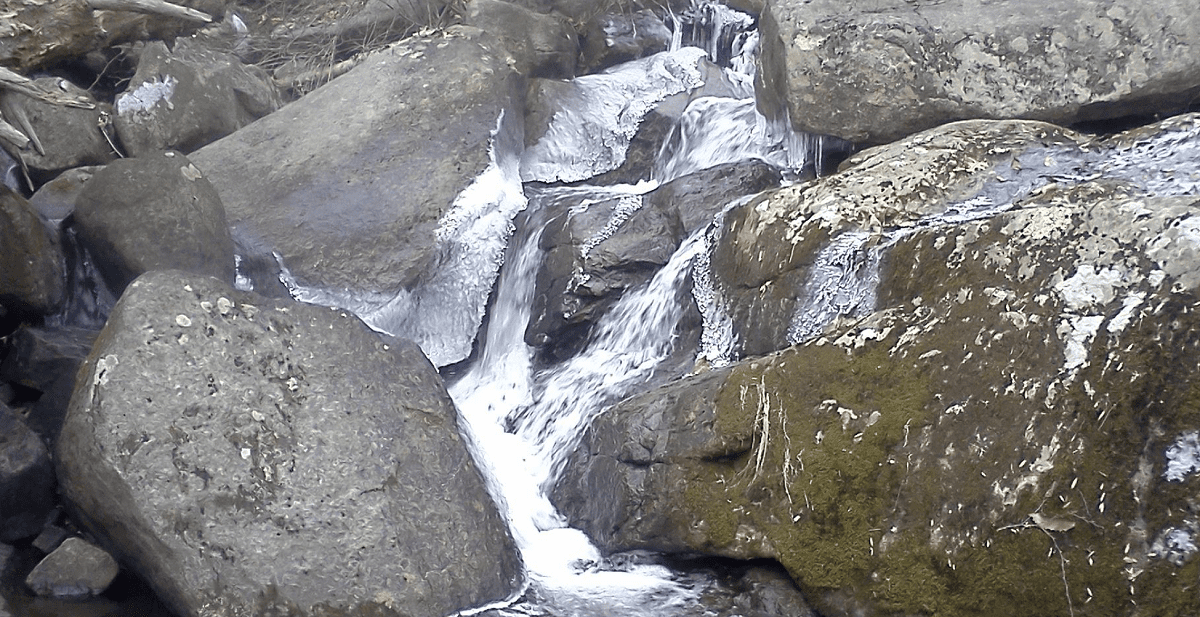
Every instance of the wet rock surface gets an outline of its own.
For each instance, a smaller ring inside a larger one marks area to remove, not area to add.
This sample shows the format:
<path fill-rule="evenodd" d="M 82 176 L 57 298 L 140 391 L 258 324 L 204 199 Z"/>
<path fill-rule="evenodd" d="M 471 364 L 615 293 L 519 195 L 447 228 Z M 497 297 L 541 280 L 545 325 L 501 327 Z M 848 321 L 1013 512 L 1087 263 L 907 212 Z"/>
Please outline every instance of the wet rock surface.
<path fill-rule="evenodd" d="M 569 209 L 547 224 L 540 241 L 546 257 L 537 276 L 536 298 L 525 340 L 541 348 L 553 358 L 563 359 L 578 351 L 598 318 L 627 290 L 645 282 L 669 260 L 684 235 L 678 211 L 672 207 L 647 206 L 643 195 L 632 194 L 621 197 L 604 196 L 583 210 Z"/>
<path fill-rule="evenodd" d="M 606 550 L 645 549 L 779 559 L 821 615 L 1132 613 L 1139 605 L 1182 614 L 1197 611 L 1195 595 L 1185 590 L 1196 573 L 1196 465 L 1197 283 L 1200 208 L 1186 154 L 1195 142 L 1196 118 L 1187 116 L 1096 143 L 1082 154 L 1076 136 L 1039 125 L 1004 129 L 1022 144 L 998 145 L 985 124 L 973 123 L 968 140 L 992 155 L 1006 150 L 1000 166 L 975 169 L 974 184 L 955 181 L 953 170 L 980 165 L 961 148 L 938 148 L 938 134 L 918 135 L 904 145 L 920 157 L 939 151 L 954 162 L 896 166 L 928 181 L 915 190 L 893 170 L 867 184 L 873 151 L 851 160 L 842 173 L 806 188 L 782 189 L 746 209 L 754 214 L 726 240 L 735 247 L 738 233 L 783 238 L 801 254 L 812 238 L 866 228 L 881 246 L 876 302 L 859 318 L 841 318 L 797 346 L 709 371 L 623 402 L 596 420 L 557 489 L 556 502 Z M 1000 199 L 979 186 L 1022 182 L 996 169 L 1034 168 L 1057 180 L 1017 194 L 1010 208 L 969 216 L 928 219 L 929 210 L 981 195 Z M 820 201 L 857 180 L 874 198 Z M 771 244 L 750 243 L 741 248 L 775 255 Z M 786 263 L 787 259 L 762 258 L 760 265 Z"/>
<path fill-rule="evenodd" d="M 157 269 L 180 269 L 210 275 L 232 283 L 234 279 L 234 248 L 220 196 L 197 166 L 179 152 L 166 151 L 131 159 L 115 161 L 96 172 L 83 188 L 77 200 L 74 222 L 83 245 L 91 252 L 110 287 L 118 292 L 140 274 Z"/>
<path fill-rule="evenodd" d="M 85 365 L 56 452 L 62 492 L 79 520 L 181 615 L 233 615 L 278 610 L 300 615 L 368 611 L 390 614 L 444 614 L 506 597 L 516 587 L 521 568 L 510 539 L 456 430 L 453 406 L 433 368 L 412 343 L 377 335 L 345 312 L 269 299 L 234 290 L 216 280 L 173 271 L 146 274 L 127 289 Z"/>
<path fill-rule="evenodd" d="M 786 107 L 797 129 L 873 144 L 883 143 L 953 120 L 976 118 L 1025 118 L 1068 124 L 1089 120 L 1179 111 L 1194 103 L 1200 88 L 1194 31 L 1200 30 L 1200 19 L 1185 1 L 1130 2 L 1126 0 L 994 3 L 971 0 L 931 3 L 918 3 L 890 0 L 852 7 L 833 0 L 769 3 L 762 20 L 764 47 L 760 74 L 760 104 L 768 117 L 777 117 Z"/>

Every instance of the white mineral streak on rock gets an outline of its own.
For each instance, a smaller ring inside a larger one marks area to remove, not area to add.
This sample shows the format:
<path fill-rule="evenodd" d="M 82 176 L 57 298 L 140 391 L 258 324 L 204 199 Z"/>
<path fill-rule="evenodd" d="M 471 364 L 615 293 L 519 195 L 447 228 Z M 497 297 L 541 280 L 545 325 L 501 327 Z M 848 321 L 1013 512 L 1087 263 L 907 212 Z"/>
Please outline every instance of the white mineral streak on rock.
<path fill-rule="evenodd" d="M 1123 305 L 1122 309 L 1109 323 L 1107 327 L 1107 331 L 1112 334 L 1117 334 L 1123 331 L 1129 324 L 1137 308 L 1141 305 L 1147 295 L 1143 292 L 1135 292 L 1126 296 L 1123 300 Z"/>
<path fill-rule="evenodd" d="M 1167 560 L 1177 566 L 1182 566 L 1198 549 L 1191 534 L 1188 530 L 1172 527 L 1167 527 L 1159 535 L 1150 547 L 1153 555 Z"/>
<path fill-rule="evenodd" d="M 171 101 L 178 81 L 172 76 L 168 75 L 160 81 L 156 78 L 143 83 L 132 91 L 122 94 L 116 101 L 116 110 L 119 115 L 126 115 L 140 113 L 150 113 L 161 101 L 170 109 L 174 108 Z"/>
<path fill-rule="evenodd" d="M 1182 482 L 1189 474 L 1200 472 L 1200 432 L 1190 431 L 1180 435 L 1172 445 L 1168 447 L 1165 453 L 1167 461 L 1164 477 L 1171 482 Z"/>
<path fill-rule="evenodd" d="M 697 63 L 706 56 L 703 50 L 688 47 L 672 52 L 664 52 L 619 66 L 599 74 L 580 77 L 574 80 L 575 92 L 562 101 L 545 133 L 538 142 L 526 150 L 521 159 L 521 176 L 524 181 L 567 182 L 580 181 L 617 168 L 624 162 L 629 143 L 637 131 L 645 115 L 668 96 L 691 90 L 704 84 Z"/>

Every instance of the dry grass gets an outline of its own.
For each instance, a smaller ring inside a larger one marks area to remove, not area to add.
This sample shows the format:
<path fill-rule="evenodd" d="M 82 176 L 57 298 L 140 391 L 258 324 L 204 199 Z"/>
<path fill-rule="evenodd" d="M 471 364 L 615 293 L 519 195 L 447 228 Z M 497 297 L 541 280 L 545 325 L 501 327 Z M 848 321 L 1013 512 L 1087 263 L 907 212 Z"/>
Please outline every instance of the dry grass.
<path fill-rule="evenodd" d="M 241 44 L 240 55 L 274 75 L 280 84 L 291 89 L 297 95 L 303 95 L 350 68 L 364 55 L 423 30 L 444 28 L 460 20 L 465 0 L 249 0 L 243 4 L 248 14 L 241 16 L 250 33 Z"/>

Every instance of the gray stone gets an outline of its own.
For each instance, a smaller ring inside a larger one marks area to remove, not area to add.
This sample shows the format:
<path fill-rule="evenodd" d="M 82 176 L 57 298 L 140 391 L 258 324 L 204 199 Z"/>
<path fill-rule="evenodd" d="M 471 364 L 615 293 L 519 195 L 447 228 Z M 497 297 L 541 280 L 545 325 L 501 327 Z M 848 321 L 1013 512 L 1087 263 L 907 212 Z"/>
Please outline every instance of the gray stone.
<path fill-rule="evenodd" d="M 606 551 L 645 549 L 779 560 L 822 616 L 950 613 L 964 615 L 1097 613 L 1132 614 L 1149 605 L 1189 614 L 1200 610 L 1200 598 L 1190 593 L 1200 519 L 1194 496 L 1200 470 L 1199 337 L 1200 201 L 1193 151 L 1200 141 L 1200 119 L 1193 114 L 1108 139 L 1091 139 L 1035 122 L 971 122 L 943 127 L 886 148 L 862 152 L 838 175 L 765 195 L 723 240 L 758 255 L 763 270 L 792 268 L 783 247 L 814 255 L 809 245 L 866 229 L 880 247 L 874 301 L 855 317 L 835 319 L 795 346 L 708 371 L 622 402 L 596 419 L 555 490 L 555 502 Z M 759 279 L 762 285 L 781 285 L 777 272 Z"/>
<path fill-rule="evenodd" d="M 80 538 L 73 537 L 66 540 L 36 566 L 25 579 L 26 586 L 39 596 L 59 599 L 80 600 L 95 596 L 105 591 L 119 573 L 119 566 L 112 556 L 98 547 Z"/>
<path fill-rule="evenodd" d="M 51 232 L 25 199 L 5 186 L 0 186 L 0 317 L 6 309 L 9 313 L 43 315 L 53 312 L 62 302 L 64 291 L 64 268 L 62 252 L 56 235 Z"/>
<path fill-rule="evenodd" d="M 180 37 L 171 50 L 161 41 L 149 42 L 141 52 L 137 71 L 130 82 L 129 88 L 116 99 L 115 127 L 122 144 L 131 156 L 142 156 L 156 151 L 170 149 L 191 152 L 228 134 L 281 107 L 281 98 L 269 76 L 261 68 L 243 65 L 235 56 L 207 49 Z"/>
<path fill-rule="evenodd" d="M 649 9 L 644 8 L 636 11 L 627 10 L 622 7 L 613 6 L 609 12 L 603 12 L 590 20 L 584 33 L 581 65 L 585 73 L 593 73 L 618 64 L 667 50 L 670 46 L 672 34 L 659 15 Z"/>
<path fill-rule="evenodd" d="M 978 118 L 1026 118 L 1066 124 L 1131 115 L 1146 116 L 1173 113 L 1193 104 L 1200 93 L 1200 50 L 1194 34 L 1200 30 L 1200 16 L 1188 0 L 1070 0 L 1065 2 L 960 0 L 915 3 L 902 0 L 880 0 L 849 5 L 837 0 L 788 0 L 770 3 L 762 15 L 763 52 L 759 74 L 760 107 L 768 118 L 780 118 L 786 108 L 796 129 L 871 144 L 888 142 L 949 121 Z"/>
<path fill-rule="evenodd" d="M 90 350 L 98 331 L 84 328 L 64 327 L 59 328 L 31 326 L 25 325 L 9 336 L 7 353 L 0 365 L 0 379 L 44 392 L 63 374 L 73 376 Z"/>
<path fill-rule="evenodd" d="M 31 544 L 35 548 L 47 554 L 51 553 L 70 537 L 70 532 L 64 528 L 56 524 L 51 523 L 44 526 Z"/>
<path fill-rule="evenodd" d="M 31 537 L 39 533 L 48 514 L 54 507 L 56 498 L 54 469 L 47 449 L 37 434 L 30 430 L 16 413 L 0 402 L 0 542 L 10 542 Z"/>
<path fill-rule="evenodd" d="M 116 161 L 96 172 L 80 193 L 74 220 L 82 243 L 91 253 L 110 287 L 118 292 L 137 276 L 150 270 L 175 268 L 210 275 L 232 283 L 234 279 L 234 258 L 233 245 L 220 196 L 196 165 L 178 152 L 169 151 Z"/>
<path fill-rule="evenodd" d="M 471 0 L 466 6 L 464 18 L 466 24 L 483 29 L 498 37 L 515 60 L 517 73 L 530 77 L 568 79 L 575 76 L 576 61 L 579 54 L 579 45 L 575 32 L 566 20 L 556 15 L 541 14 L 515 4 L 498 0 Z"/>
<path fill-rule="evenodd" d="M 84 186 L 99 168 L 93 166 L 68 169 L 40 187 L 29 199 L 29 203 L 46 219 L 55 224 L 59 224 L 74 212 L 76 201 Z"/>
<path fill-rule="evenodd" d="M 9 150 L 10 154 L 21 157 L 31 172 L 43 178 L 67 169 L 81 166 L 103 164 L 118 157 L 110 140 L 116 140 L 111 125 L 112 108 L 109 104 L 96 102 L 89 92 L 62 78 L 54 77 L 43 77 L 33 80 L 38 86 L 92 102 L 93 109 L 70 107 L 37 100 L 9 89 L 0 94 L 0 109 L 8 121 L 30 137 L 32 143 L 23 151 Z"/>
<path fill-rule="evenodd" d="M 362 294 L 393 294 L 413 287 L 436 266 L 442 249 L 437 240 L 440 221 L 459 195 L 490 164 L 489 145 L 503 111 L 504 124 L 497 139 L 520 134 L 523 83 L 498 40 L 475 28 L 453 27 L 433 36 L 414 37 L 365 59 L 355 69 L 262 120 L 193 154 L 192 158 L 219 191 L 243 256 L 270 256 L 277 251 L 299 285 Z"/>
<path fill-rule="evenodd" d="M 758 160 L 720 165 L 676 179 L 661 186 L 647 195 L 648 202 L 659 207 L 673 206 L 679 211 L 684 229 L 689 233 L 712 223 L 715 215 L 736 199 L 776 187 L 782 182 L 781 171 L 768 164 Z"/>
<path fill-rule="evenodd" d="M 541 246 L 547 254 L 538 273 L 531 316 L 525 337 L 529 344 L 537 346 L 550 358 L 563 359 L 578 351 L 596 321 L 626 290 L 646 282 L 671 257 L 684 235 L 678 212 L 672 205 L 648 205 L 642 195 L 609 196 L 580 211 L 565 209 L 548 223 L 541 237 Z"/>
<path fill-rule="evenodd" d="M 62 494 L 78 520 L 182 616 L 263 614 L 281 610 L 297 616 L 364 613 L 442 615 L 505 598 L 518 587 L 522 568 L 511 539 L 457 431 L 454 407 L 435 370 L 412 343 L 377 334 L 346 312 L 241 293 L 216 280 L 172 271 L 146 273 L 126 289 L 83 369 L 56 451 Z"/>

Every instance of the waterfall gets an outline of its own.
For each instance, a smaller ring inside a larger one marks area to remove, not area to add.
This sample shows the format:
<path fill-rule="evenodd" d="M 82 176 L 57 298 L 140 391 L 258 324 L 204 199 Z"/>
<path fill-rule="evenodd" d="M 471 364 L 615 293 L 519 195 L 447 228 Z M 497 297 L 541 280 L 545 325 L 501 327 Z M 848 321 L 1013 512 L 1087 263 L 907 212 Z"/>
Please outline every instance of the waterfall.
<path fill-rule="evenodd" d="M 664 359 L 697 351 L 676 349 L 678 325 L 694 294 L 707 326 L 721 321 L 727 334 L 733 332 L 706 269 L 715 226 L 694 231 L 646 284 L 627 290 L 595 324 L 578 354 L 557 364 L 540 367 L 524 335 L 532 317 L 545 226 L 564 210 L 577 213 L 594 204 L 617 202 L 606 225 L 576 248 L 584 256 L 614 234 L 644 204 L 643 195 L 670 180 L 719 164 L 759 159 L 798 178 L 802 167 L 815 165 L 822 142 L 770 123 L 756 111 L 752 82 L 758 39 L 753 18 L 720 5 L 697 1 L 690 10 L 673 17 L 677 42 L 670 50 L 554 86 L 557 97 L 541 138 L 523 150 L 516 144 L 500 144 L 502 117 L 493 136 L 490 166 L 459 198 L 441 222 L 437 239 L 444 258 L 418 289 L 355 295 L 300 286 L 279 259 L 280 279 L 297 299 L 351 309 L 372 327 L 415 340 L 438 367 L 472 356 L 449 389 L 459 411 L 460 429 L 521 552 L 527 572 L 526 590 L 504 606 L 478 609 L 463 614 L 586 616 L 704 615 L 701 594 L 719 583 L 699 575 L 686 580 L 650 556 L 623 559 L 617 568 L 579 530 L 571 529 L 547 495 L 589 423 L 609 406 L 652 385 Z M 650 181 L 632 185 L 535 188 L 521 183 L 581 182 L 620 167 L 643 119 L 665 99 L 678 95 L 688 97 L 677 122 L 659 150 Z M 696 96 L 706 79 L 721 81 L 719 90 L 734 96 Z M 706 329 L 707 346 L 732 354 L 732 338 L 716 343 Z"/>

